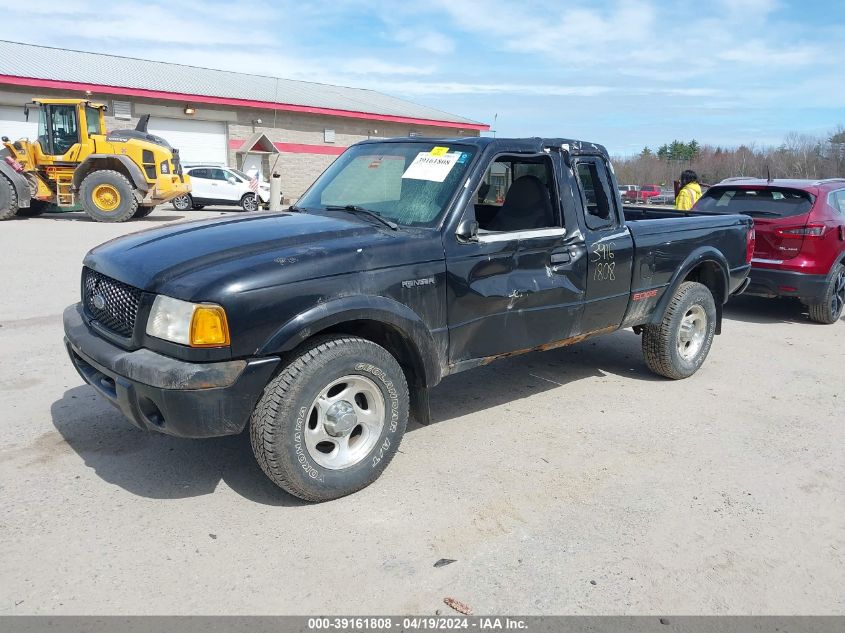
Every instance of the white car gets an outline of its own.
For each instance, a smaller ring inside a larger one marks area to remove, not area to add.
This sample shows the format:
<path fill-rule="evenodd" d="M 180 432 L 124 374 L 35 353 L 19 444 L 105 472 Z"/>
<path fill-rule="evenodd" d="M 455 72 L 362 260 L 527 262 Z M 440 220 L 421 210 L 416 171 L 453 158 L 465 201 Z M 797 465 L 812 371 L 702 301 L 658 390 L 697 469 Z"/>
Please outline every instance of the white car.
<path fill-rule="evenodd" d="M 185 168 L 185 172 L 191 178 L 191 193 L 173 199 L 172 204 L 175 209 L 182 211 L 201 208 L 212 205 L 238 205 L 245 211 L 255 211 L 262 205 L 266 205 L 270 197 L 270 184 L 260 181 L 258 185 L 258 201 L 250 186 L 251 177 L 236 169 L 212 165 L 195 165 Z"/>

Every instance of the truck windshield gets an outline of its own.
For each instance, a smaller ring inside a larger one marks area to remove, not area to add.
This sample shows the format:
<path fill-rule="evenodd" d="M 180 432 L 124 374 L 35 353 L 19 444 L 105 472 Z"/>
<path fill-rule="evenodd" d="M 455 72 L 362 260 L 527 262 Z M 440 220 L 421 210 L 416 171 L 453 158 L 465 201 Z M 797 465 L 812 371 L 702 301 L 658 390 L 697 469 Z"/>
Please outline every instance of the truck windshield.
<path fill-rule="evenodd" d="M 795 189 L 772 187 L 734 187 L 716 186 L 711 188 L 706 192 L 695 206 L 696 211 L 705 211 L 719 213 L 740 213 L 754 216 L 777 217 L 787 217 L 805 214 L 812 208 L 813 198 L 809 193 Z"/>
<path fill-rule="evenodd" d="M 334 162 L 295 205 L 305 211 L 352 206 L 364 208 L 398 224 L 409 226 L 434 226 L 460 183 L 477 149 L 471 146 L 442 143 L 408 141 L 410 142 L 367 143 L 350 148 Z"/>

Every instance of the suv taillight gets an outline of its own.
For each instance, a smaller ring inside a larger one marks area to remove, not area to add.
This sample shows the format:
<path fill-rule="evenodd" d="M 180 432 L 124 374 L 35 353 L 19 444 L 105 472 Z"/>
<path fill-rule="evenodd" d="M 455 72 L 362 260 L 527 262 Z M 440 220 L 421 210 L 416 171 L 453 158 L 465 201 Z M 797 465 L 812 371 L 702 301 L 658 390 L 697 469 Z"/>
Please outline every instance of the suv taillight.
<path fill-rule="evenodd" d="M 749 229 L 747 233 L 746 261 L 746 263 L 751 263 L 756 243 L 756 234 L 753 224 Z"/>
<path fill-rule="evenodd" d="M 787 237 L 800 237 L 804 236 L 809 237 L 819 237 L 824 235 L 826 229 L 825 225 L 813 224 L 809 224 L 805 226 L 797 227 L 780 228 L 775 230 L 775 233 L 780 236 Z"/>

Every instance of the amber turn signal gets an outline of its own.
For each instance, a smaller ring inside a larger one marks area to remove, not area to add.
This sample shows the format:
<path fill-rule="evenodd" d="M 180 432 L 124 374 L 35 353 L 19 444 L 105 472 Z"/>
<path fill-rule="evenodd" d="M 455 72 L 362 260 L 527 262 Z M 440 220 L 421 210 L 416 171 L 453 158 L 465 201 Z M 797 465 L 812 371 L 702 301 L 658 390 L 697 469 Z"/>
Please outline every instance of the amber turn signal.
<path fill-rule="evenodd" d="M 223 307 L 208 305 L 197 305 L 194 310 L 192 317 L 190 329 L 190 346 L 195 347 L 217 347 L 229 345 L 230 339 L 226 315 Z"/>

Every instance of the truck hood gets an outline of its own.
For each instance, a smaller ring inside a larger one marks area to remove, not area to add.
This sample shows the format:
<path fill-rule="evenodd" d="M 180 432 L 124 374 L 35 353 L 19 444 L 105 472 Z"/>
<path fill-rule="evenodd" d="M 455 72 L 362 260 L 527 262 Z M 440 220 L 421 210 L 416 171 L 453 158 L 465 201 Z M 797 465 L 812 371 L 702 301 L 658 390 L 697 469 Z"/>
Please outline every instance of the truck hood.
<path fill-rule="evenodd" d="M 191 222 L 139 232 L 104 243 L 86 254 L 84 265 L 106 275 L 147 291 L 190 301 L 212 301 L 222 303 L 232 293 L 261 289 L 294 282 L 384 267 L 443 259 L 443 249 L 436 232 L 430 229 L 383 229 L 367 220 L 350 216 L 282 212 L 257 214 Z"/>

